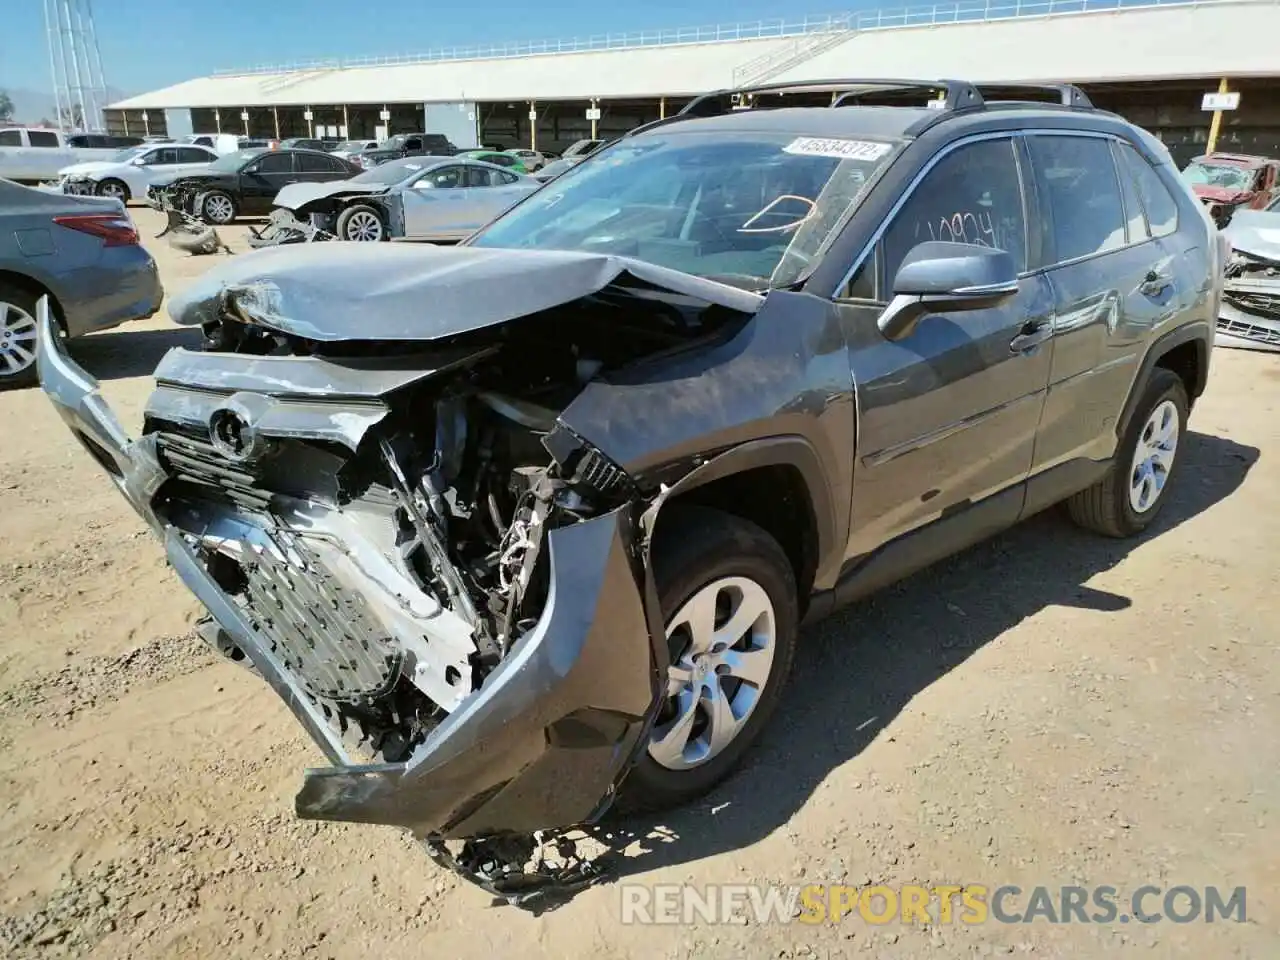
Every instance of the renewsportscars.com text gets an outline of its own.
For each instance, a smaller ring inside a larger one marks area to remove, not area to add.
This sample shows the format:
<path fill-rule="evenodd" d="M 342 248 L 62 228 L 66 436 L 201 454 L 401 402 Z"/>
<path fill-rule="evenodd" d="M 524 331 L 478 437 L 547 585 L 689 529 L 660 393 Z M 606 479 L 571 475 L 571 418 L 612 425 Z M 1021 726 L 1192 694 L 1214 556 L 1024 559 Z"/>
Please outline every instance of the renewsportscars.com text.
<path fill-rule="evenodd" d="M 1070 924 L 1246 922 L 1246 888 L 1141 885 L 1126 893 L 1114 886 L 1038 886 L 1026 888 L 1014 885 L 878 885 L 862 887 L 839 885 L 774 886 L 742 884 L 696 886 L 675 884 L 650 886 L 629 884 L 621 886 L 621 922 L 629 924 L 684 924 L 701 923 L 812 924 L 837 923 L 856 918 L 871 924 L 1027 924 L 1031 923 Z"/>

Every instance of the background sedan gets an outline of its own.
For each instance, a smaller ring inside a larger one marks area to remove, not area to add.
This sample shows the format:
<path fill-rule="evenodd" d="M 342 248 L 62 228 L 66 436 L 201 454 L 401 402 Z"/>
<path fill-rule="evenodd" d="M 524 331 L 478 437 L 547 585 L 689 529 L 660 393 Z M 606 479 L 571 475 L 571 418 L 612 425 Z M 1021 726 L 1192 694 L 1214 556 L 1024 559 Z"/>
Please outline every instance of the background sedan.
<path fill-rule="evenodd" d="M 36 304 L 43 295 L 50 295 L 54 313 L 67 337 L 75 337 L 150 316 L 159 310 L 164 295 L 154 260 L 140 244 L 138 234 L 122 203 L 115 199 L 57 195 L 0 179 L 0 390 L 35 383 Z"/>
<path fill-rule="evenodd" d="M 377 241 L 393 238 L 438 241 L 461 240 L 540 187 L 534 179 L 491 164 L 464 157 L 409 157 L 379 165 L 345 181 L 323 184 L 298 184 L 281 189 L 274 204 L 337 235 L 340 240 Z"/>

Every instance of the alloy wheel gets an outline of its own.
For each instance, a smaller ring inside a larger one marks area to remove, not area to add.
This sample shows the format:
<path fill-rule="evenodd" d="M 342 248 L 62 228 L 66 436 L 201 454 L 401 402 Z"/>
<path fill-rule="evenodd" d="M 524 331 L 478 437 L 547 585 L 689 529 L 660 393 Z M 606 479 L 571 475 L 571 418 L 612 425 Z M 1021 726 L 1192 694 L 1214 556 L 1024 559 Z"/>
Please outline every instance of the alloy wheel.
<path fill-rule="evenodd" d="M 376 242 L 382 240 L 383 228 L 381 220 L 376 214 L 364 211 L 355 211 L 347 221 L 345 232 L 347 241 Z"/>
<path fill-rule="evenodd" d="M 0 301 L 0 378 L 17 376 L 25 371 L 35 363 L 36 325 L 34 318 L 23 309 L 11 303 Z"/>
<path fill-rule="evenodd" d="M 112 181 L 108 181 L 100 186 L 99 191 L 100 195 L 105 197 L 122 200 L 123 202 L 126 198 L 126 191 L 122 184 Z"/>
<path fill-rule="evenodd" d="M 1153 409 L 1139 435 L 1130 471 L 1129 502 L 1136 515 L 1146 513 L 1155 505 L 1163 491 L 1173 466 L 1179 439 L 1179 413 L 1173 401 L 1166 399 Z"/>
<path fill-rule="evenodd" d="M 701 765 L 721 753 L 738 735 L 755 709 L 772 670 L 777 643 L 776 617 L 770 597 L 761 585 L 745 577 L 724 577 L 704 586 L 685 602 L 667 624 L 667 638 L 673 654 L 668 673 L 667 699 L 652 732 L 648 753 L 660 766 L 672 770 L 684 770 Z"/>
<path fill-rule="evenodd" d="M 234 217 L 234 206 L 230 198 L 222 195 L 214 195 L 207 198 L 205 202 L 205 212 L 209 219 L 219 224 L 229 223 Z"/>

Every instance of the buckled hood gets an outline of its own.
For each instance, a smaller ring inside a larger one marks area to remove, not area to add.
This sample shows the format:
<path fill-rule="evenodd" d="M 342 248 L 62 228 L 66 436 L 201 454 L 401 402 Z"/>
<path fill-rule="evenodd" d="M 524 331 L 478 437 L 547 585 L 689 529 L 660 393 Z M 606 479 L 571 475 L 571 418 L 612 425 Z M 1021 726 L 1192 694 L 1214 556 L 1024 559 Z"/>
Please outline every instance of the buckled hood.
<path fill-rule="evenodd" d="M 318 341 L 365 340 L 431 341 L 497 325 L 593 295 L 612 285 L 656 288 L 746 313 L 754 313 L 765 299 L 760 295 L 689 274 L 624 257 L 568 251 L 336 243 L 265 248 L 233 259 L 208 272 L 171 301 L 170 314 L 179 325 L 202 325 L 219 321 L 228 313 L 265 328 Z"/>

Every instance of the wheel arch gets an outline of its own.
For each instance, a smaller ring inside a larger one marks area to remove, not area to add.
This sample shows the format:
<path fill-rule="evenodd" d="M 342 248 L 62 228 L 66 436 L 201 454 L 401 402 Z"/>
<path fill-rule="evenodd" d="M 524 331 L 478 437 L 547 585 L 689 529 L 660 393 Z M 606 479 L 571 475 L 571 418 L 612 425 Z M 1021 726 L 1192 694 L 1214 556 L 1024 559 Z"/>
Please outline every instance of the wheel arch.
<path fill-rule="evenodd" d="M 670 487 L 653 535 L 662 529 L 668 508 L 685 504 L 713 508 L 755 523 L 776 539 L 791 562 L 802 616 L 807 608 L 818 570 L 830 561 L 830 552 L 839 549 L 832 536 L 837 526 L 834 505 L 818 455 L 808 440 L 799 436 L 783 436 L 745 442 L 707 460 Z"/>
<path fill-rule="evenodd" d="M 66 324 L 64 311 L 56 293 L 46 284 L 40 280 L 29 275 L 6 269 L 0 267 L 0 286 L 6 285 L 15 287 L 26 291 L 37 299 L 43 296 L 48 296 L 53 310 L 54 317 L 65 334 Z"/>
<path fill-rule="evenodd" d="M 1143 360 L 1116 425 L 1116 437 L 1123 437 L 1135 415 L 1145 387 L 1155 368 L 1169 369 L 1183 381 L 1190 407 L 1203 394 L 1207 381 L 1213 330 L 1208 321 L 1195 321 L 1172 330 L 1152 343 Z"/>

